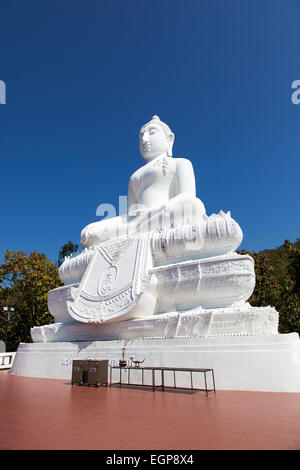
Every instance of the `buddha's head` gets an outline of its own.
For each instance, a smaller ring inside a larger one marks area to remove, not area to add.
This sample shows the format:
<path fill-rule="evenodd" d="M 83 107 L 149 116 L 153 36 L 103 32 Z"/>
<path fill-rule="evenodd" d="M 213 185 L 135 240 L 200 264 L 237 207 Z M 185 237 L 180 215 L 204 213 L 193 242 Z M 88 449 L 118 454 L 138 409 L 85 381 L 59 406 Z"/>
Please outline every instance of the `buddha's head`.
<path fill-rule="evenodd" d="M 153 116 L 151 120 L 147 123 L 141 127 L 139 135 L 139 145 L 141 154 L 145 160 L 151 160 L 156 157 L 160 155 L 165 154 L 171 157 L 172 155 L 172 149 L 174 141 L 174 135 L 171 131 L 167 124 L 161 121 L 158 116 Z"/>

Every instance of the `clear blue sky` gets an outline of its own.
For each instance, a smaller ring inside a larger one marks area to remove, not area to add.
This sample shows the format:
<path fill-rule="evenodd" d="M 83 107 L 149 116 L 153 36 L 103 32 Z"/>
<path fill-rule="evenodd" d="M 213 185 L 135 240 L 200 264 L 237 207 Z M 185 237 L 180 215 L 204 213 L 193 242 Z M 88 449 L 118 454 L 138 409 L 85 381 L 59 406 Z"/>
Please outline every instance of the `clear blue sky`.
<path fill-rule="evenodd" d="M 143 163 L 138 150 L 139 127 L 157 113 L 175 132 L 174 156 L 190 158 L 194 166 L 198 197 L 204 202 L 208 214 L 229 210 L 244 232 L 243 248 L 256 251 L 279 246 L 287 238 L 293 241 L 300 236 L 299 199 L 300 106 L 291 103 L 291 83 L 300 78 L 300 0 L 7 0 L 0 0 L 0 77 L 7 85 L 7 104 L 0 106 L 1 206 L 0 261 L 6 249 L 30 252 L 35 249 L 56 261 L 60 247 L 69 240 L 79 244 L 80 229 L 96 219 L 96 207 L 102 203 L 118 204 L 118 195 L 126 195 L 129 176 Z"/>

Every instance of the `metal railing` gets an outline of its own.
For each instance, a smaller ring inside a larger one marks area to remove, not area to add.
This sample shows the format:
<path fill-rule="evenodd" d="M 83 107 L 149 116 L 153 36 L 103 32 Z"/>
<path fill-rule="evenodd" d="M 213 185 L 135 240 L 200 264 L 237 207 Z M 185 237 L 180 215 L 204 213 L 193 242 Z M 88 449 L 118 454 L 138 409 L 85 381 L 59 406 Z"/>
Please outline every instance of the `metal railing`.
<path fill-rule="evenodd" d="M 0 353 L 0 369 L 10 369 L 12 366 L 16 352 L 6 352 L 4 353 Z"/>

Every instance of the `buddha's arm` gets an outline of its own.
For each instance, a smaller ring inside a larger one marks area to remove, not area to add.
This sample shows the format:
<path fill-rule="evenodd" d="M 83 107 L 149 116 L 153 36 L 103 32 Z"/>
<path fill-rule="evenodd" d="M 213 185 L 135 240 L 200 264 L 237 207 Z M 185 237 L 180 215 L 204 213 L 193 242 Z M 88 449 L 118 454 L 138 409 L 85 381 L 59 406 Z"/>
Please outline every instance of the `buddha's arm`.
<path fill-rule="evenodd" d="M 133 217 L 137 215 L 141 212 L 141 208 L 135 195 L 135 193 L 132 180 L 130 179 L 128 186 L 128 193 L 127 208 L 127 212 L 129 217 Z"/>
<path fill-rule="evenodd" d="M 175 190 L 172 199 L 181 195 L 181 194 L 185 194 L 196 197 L 196 190 L 195 177 L 193 167 L 190 161 L 186 159 L 182 158 L 178 158 L 176 161 Z"/>
<path fill-rule="evenodd" d="M 190 161 L 186 159 L 182 158 L 180 159 L 176 159 L 176 190 L 170 200 L 170 204 L 171 210 L 180 205 L 186 208 L 185 220 L 194 219 L 199 219 L 206 214 L 205 207 L 203 203 L 200 199 L 196 197 L 196 190 L 195 177 L 193 167 Z"/>

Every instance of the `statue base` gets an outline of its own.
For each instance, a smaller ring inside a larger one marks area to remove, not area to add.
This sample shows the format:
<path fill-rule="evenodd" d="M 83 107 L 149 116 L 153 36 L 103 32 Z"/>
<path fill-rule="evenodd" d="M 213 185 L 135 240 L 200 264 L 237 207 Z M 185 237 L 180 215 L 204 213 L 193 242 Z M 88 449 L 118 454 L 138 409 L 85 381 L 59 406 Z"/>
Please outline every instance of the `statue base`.
<path fill-rule="evenodd" d="M 132 339 L 177 338 L 190 338 L 239 335 L 276 335 L 278 331 L 278 312 L 272 307 L 253 307 L 248 303 L 241 302 L 228 307 L 213 309 L 206 309 L 199 307 L 185 311 L 174 311 L 167 313 L 157 314 L 147 318 L 128 320 L 112 323 L 84 323 L 73 320 L 59 322 L 31 329 L 31 334 L 33 341 L 38 343 L 71 341 Z"/>
<path fill-rule="evenodd" d="M 104 341 L 85 341 L 20 344 L 11 370 L 12 374 L 24 376 L 63 379 L 71 381 L 72 371 L 72 360 L 77 359 L 108 359 L 111 365 L 117 365 L 122 355 L 122 348 L 125 348 L 125 359 L 144 360 L 144 366 L 170 366 L 175 367 L 214 368 L 216 390 L 237 390 L 287 392 L 300 392 L 300 341 L 297 333 L 266 336 L 232 336 L 192 338 L 157 339 L 143 339 Z M 177 386 L 190 387 L 190 375 L 179 374 L 176 378 Z M 133 370 L 131 374 L 131 381 L 137 383 L 141 380 L 141 373 Z M 118 381 L 118 371 L 114 369 L 113 382 Z M 166 375 L 166 385 L 172 385 L 172 373 L 168 379 Z M 150 377 L 145 373 L 145 384 L 151 383 Z M 127 372 L 123 371 L 125 383 L 127 378 Z M 160 380 L 159 373 L 156 380 L 158 385 Z M 197 387 L 197 380 L 196 373 L 194 386 Z"/>

